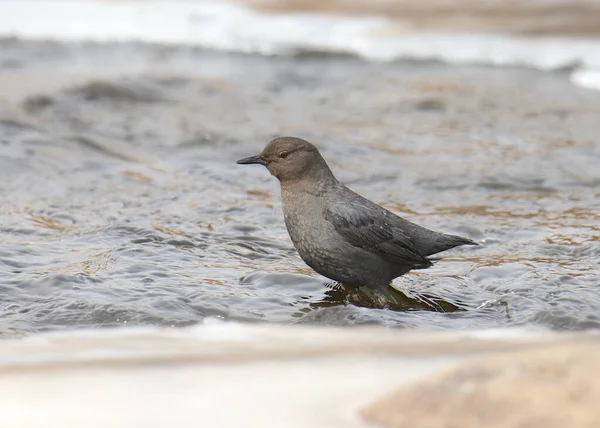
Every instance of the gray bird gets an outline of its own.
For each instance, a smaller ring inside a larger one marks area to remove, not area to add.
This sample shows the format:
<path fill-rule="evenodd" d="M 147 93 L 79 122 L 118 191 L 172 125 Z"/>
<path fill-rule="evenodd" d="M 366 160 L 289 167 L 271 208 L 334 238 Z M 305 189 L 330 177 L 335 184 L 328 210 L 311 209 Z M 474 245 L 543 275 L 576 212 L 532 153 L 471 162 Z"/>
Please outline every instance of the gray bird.
<path fill-rule="evenodd" d="M 291 137 L 281 137 L 271 141 L 259 155 L 238 160 L 237 164 L 262 164 L 280 181 L 284 217 L 286 226 L 294 246 L 305 263 L 320 274 L 343 284 L 354 286 L 365 286 L 375 289 L 386 289 L 391 281 L 413 269 L 424 269 L 433 265 L 428 256 L 462 245 L 478 245 L 472 240 L 458 236 L 442 234 L 419 226 L 400 217 L 355 193 L 337 180 L 315 146 L 303 139 Z"/>

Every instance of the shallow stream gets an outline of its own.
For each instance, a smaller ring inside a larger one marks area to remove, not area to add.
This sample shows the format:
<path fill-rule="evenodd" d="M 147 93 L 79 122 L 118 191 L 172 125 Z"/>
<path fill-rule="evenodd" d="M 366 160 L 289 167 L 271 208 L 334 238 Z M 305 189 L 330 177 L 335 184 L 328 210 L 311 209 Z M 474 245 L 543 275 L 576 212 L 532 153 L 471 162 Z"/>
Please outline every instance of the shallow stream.
<path fill-rule="evenodd" d="M 600 325 L 600 93 L 571 86 L 567 72 L 543 72 L 514 68 L 493 68 L 421 62 L 370 63 L 346 56 L 312 55 L 273 57 L 208 52 L 197 49 L 130 44 L 59 44 L 0 40 L 0 334 L 70 328 L 124 325 L 189 325 L 211 316 L 235 320 L 338 325 L 373 323 L 393 326 L 461 329 L 517 325 L 530 325 L 560 329 L 584 329 Z M 237 166 L 234 160 L 258 153 L 271 138 L 282 135 L 304 136 L 318 146 L 338 177 L 354 190 L 410 220 L 436 230 L 468 236 L 483 245 L 452 250 L 432 268 L 397 279 L 394 286 L 410 297 L 400 310 L 370 308 L 360 297 L 331 287 L 303 263 L 293 249 L 283 223 L 277 181 L 262 168 Z"/>

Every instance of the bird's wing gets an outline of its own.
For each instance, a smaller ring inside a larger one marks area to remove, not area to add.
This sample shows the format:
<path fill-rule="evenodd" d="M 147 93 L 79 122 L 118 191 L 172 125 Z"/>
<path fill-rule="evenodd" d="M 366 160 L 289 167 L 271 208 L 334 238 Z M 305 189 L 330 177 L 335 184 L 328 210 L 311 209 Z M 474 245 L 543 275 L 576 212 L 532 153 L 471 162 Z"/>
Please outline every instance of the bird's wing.
<path fill-rule="evenodd" d="M 324 213 L 325 219 L 331 223 L 339 234 L 350 244 L 368 251 L 389 262 L 401 265 L 410 265 L 414 268 L 425 268 L 431 266 L 431 262 L 420 254 L 408 236 L 399 228 L 392 226 L 392 222 L 386 220 L 385 216 L 394 216 L 382 208 L 366 204 L 356 200 L 351 203 L 335 204 L 327 208 Z"/>

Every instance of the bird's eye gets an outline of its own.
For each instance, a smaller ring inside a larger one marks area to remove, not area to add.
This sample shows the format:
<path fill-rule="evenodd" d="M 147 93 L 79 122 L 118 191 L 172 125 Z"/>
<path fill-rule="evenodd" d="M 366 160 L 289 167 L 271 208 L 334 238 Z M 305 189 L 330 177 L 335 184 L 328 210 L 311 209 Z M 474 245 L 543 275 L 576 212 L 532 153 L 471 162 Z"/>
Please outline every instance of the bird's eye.
<path fill-rule="evenodd" d="M 285 151 L 284 151 L 279 154 L 279 156 L 280 158 L 285 159 L 290 153 L 291 152 Z"/>

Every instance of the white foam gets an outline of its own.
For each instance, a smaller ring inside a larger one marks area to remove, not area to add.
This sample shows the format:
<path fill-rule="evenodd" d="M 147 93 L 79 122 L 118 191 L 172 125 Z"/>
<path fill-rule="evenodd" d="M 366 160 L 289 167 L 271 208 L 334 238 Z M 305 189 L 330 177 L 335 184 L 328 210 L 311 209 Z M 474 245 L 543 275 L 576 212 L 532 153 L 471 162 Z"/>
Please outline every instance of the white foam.
<path fill-rule="evenodd" d="M 575 70 L 571 75 L 571 82 L 576 85 L 586 88 L 600 90 L 600 69 L 587 69 L 583 69 Z"/>
<path fill-rule="evenodd" d="M 121 1 L 115 2 L 50 0 L 5 0 L 0 3 L 0 37 L 13 36 L 25 39 L 46 39 L 62 41 L 88 41 L 103 42 L 134 41 L 155 43 L 192 45 L 217 50 L 275 55 L 310 50 L 355 54 L 368 60 L 389 61 L 404 58 L 438 60 L 446 62 L 525 66 L 548 70 L 566 67 L 580 66 L 589 71 L 575 73 L 572 80 L 574 84 L 598 89 L 599 84 L 596 69 L 600 69 L 600 44 L 598 40 L 577 38 L 534 38 L 476 34 L 441 34 L 408 32 L 401 24 L 382 17 L 349 17 L 314 14 L 271 14 L 216 0 L 176 1 Z"/>

